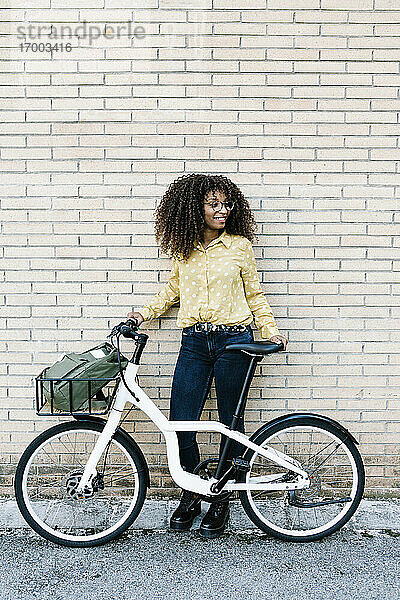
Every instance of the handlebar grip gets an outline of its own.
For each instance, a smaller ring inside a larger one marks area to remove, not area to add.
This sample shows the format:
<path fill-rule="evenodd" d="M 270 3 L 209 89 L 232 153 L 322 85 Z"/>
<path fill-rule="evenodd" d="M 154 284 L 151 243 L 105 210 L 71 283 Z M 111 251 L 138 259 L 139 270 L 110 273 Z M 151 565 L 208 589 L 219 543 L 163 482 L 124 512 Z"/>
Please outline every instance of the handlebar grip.
<path fill-rule="evenodd" d="M 126 338 L 131 338 L 133 339 L 135 337 L 133 332 L 132 331 L 129 327 L 123 326 L 120 330 L 121 335 Z"/>
<path fill-rule="evenodd" d="M 120 328 L 120 332 L 125 338 L 129 338 L 134 339 L 135 337 L 135 331 L 136 331 L 138 327 L 138 323 L 136 319 L 129 319 L 124 323 L 122 324 Z"/>

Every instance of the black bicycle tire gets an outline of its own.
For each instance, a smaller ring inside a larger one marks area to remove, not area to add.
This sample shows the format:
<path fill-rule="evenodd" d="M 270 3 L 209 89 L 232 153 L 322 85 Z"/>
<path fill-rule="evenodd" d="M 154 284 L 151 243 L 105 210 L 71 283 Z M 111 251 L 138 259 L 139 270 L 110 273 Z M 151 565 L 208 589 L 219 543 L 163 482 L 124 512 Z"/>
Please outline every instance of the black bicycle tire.
<path fill-rule="evenodd" d="M 354 514 L 360 503 L 363 495 L 365 483 L 365 472 L 363 462 L 359 450 L 347 434 L 345 430 L 340 429 L 331 423 L 322 423 L 319 419 L 311 417 L 298 418 L 295 422 L 287 422 L 283 419 L 261 433 L 257 440 L 257 444 L 261 445 L 272 435 L 283 429 L 288 429 L 300 426 L 313 426 L 329 432 L 337 436 L 345 444 L 352 455 L 356 464 L 358 480 L 357 491 L 349 509 L 339 521 L 325 531 L 307 536 L 300 537 L 295 535 L 291 536 L 275 530 L 261 521 L 252 508 L 245 490 L 239 491 L 239 497 L 244 510 L 252 522 L 260 529 L 264 532 L 280 540 L 294 542 L 305 542 L 316 541 L 334 533 L 346 524 Z M 242 473 L 240 480 L 245 483 L 246 473 Z M 253 452 L 248 459 L 249 461 L 254 454 Z"/>
<path fill-rule="evenodd" d="M 99 546 L 107 543 L 112 540 L 117 538 L 129 528 L 138 516 L 143 506 L 147 490 L 147 466 L 144 462 L 144 458 L 137 451 L 133 444 L 129 444 L 129 440 L 119 432 L 116 432 L 113 437 L 127 451 L 138 466 L 138 484 L 139 490 L 137 499 L 133 510 L 119 528 L 111 533 L 97 539 L 88 541 L 80 541 L 66 540 L 56 536 L 43 529 L 34 519 L 26 506 L 23 491 L 23 478 L 25 469 L 32 454 L 43 442 L 60 433 L 70 430 L 78 430 L 85 429 L 100 432 L 104 429 L 104 424 L 90 421 L 69 421 L 52 427 L 42 433 L 30 443 L 22 455 L 19 462 L 16 470 L 14 487 L 17 504 L 22 515 L 31 528 L 42 537 L 52 542 L 62 546 L 73 547 L 90 547 Z"/>

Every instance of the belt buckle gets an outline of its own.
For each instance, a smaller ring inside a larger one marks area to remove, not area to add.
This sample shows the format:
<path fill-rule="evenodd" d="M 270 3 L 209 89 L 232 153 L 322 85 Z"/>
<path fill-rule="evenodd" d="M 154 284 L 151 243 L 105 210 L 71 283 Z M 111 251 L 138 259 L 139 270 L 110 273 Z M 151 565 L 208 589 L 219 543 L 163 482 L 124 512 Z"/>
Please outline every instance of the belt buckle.
<path fill-rule="evenodd" d="M 199 331 L 202 331 L 208 333 L 216 330 L 216 325 L 209 322 L 201 322 L 203 323 L 199 323 Z"/>

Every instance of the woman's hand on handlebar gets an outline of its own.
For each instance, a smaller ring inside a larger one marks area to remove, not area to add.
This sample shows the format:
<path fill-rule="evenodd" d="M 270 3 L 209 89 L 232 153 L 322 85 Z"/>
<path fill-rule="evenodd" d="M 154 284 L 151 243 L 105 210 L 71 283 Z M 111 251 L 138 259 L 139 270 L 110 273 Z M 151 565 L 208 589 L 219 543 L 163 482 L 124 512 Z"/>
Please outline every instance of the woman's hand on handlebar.
<path fill-rule="evenodd" d="M 136 319 L 138 327 L 144 320 L 144 317 L 138 312 L 130 312 L 127 314 L 127 318 L 130 319 Z"/>

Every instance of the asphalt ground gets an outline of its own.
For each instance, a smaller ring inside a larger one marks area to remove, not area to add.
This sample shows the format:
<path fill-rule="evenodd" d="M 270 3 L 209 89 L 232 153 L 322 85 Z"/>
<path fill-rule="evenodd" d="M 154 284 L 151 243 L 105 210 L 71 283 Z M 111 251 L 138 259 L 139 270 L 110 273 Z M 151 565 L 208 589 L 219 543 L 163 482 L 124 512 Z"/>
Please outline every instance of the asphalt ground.
<path fill-rule="evenodd" d="M 22 518 L 13 498 L 2 498 L 0 502 L 0 600 L 180 600 L 249 600 L 256 599 L 297 600 L 320 598 L 327 600 L 398 600 L 400 596 L 400 500 L 363 500 L 352 519 L 338 532 L 320 541 L 309 543 L 289 543 L 270 538 L 253 525 L 238 502 L 232 502 L 229 525 L 220 539 L 208 540 L 200 537 L 198 531 L 202 516 L 196 517 L 191 532 L 173 532 L 169 530 L 169 518 L 177 504 L 177 500 L 146 500 L 141 513 L 129 530 L 118 539 L 96 548 L 65 548 L 47 541 L 33 532 Z M 203 512 L 208 508 L 205 502 Z"/>
<path fill-rule="evenodd" d="M 400 595 L 399 580 L 400 571 L 399 564 L 400 533 L 392 531 L 358 531 L 346 528 L 321 541 L 304 544 L 281 542 L 254 531 L 226 531 L 219 539 L 209 540 L 201 538 L 195 529 L 189 532 L 174 532 L 166 530 L 131 530 L 120 538 L 101 547 L 74 549 L 56 546 L 27 530 L 0 531 L 0 553 L 2 561 L 0 576 L 0 596 L 2 600 L 145 600 L 225 600 L 229 599 L 242 600 L 269 598 L 283 600 L 299 600 L 317 598 L 328 600 L 398 600 Z"/>

